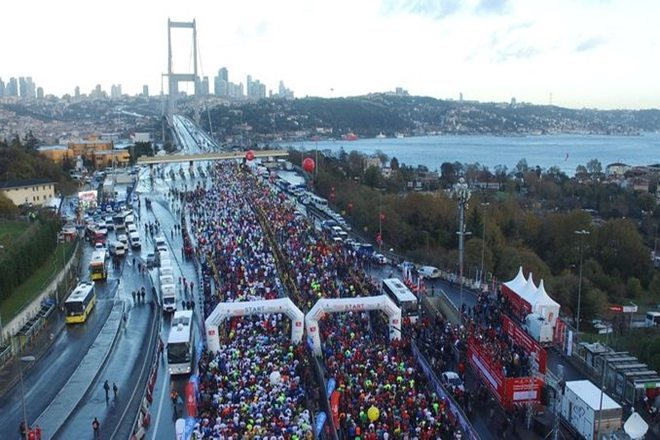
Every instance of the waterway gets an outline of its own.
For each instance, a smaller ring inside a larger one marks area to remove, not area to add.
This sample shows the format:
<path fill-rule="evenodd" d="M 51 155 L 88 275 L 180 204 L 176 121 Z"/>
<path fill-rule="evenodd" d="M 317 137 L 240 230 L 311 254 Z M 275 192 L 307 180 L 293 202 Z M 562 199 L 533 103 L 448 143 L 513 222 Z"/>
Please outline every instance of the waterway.
<path fill-rule="evenodd" d="M 343 148 L 347 153 L 353 150 L 366 154 L 372 154 L 380 151 L 386 154 L 389 158 L 396 157 L 399 162 L 414 166 L 421 164 L 427 166 L 431 170 L 439 170 L 443 162 L 477 163 L 487 166 L 492 172 L 497 165 L 505 165 L 511 171 L 521 159 L 525 159 L 530 167 L 539 166 L 545 170 L 555 165 L 568 175 L 573 176 L 578 165 L 584 165 L 593 158 L 600 161 L 604 169 L 607 164 L 621 162 L 631 165 L 648 165 L 660 162 L 660 133 L 648 133 L 638 136 L 566 135 L 522 136 L 518 137 L 496 136 L 430 136 L 399 138 L 324 141 L 291 143 L 284 145 L 299 149 L 312 150 L 317 148 L 321 151 L 328 150 L 336 154 Z"/>

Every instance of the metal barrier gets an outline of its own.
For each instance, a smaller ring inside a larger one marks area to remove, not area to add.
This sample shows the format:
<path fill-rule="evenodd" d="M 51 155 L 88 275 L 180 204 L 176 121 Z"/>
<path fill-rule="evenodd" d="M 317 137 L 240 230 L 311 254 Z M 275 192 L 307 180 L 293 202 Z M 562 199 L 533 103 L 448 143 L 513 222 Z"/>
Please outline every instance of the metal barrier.
<path fill-rule="evenodd" d="M 420 366 L 439 397 L 448 401 L 449 403 L 448 407 L 450 411 L 456 419 L 462 428 L 463 432 L 467 439 L 474 440 L 479 440 L 480 438 L 476 431 L 463 411 L 454 399 L 451 393 L 447 392 L 433 371 L 433 370 L 424 356 L 419 350 L 415 342 L 411 342 L 411 348 L 414 356 Z"/>

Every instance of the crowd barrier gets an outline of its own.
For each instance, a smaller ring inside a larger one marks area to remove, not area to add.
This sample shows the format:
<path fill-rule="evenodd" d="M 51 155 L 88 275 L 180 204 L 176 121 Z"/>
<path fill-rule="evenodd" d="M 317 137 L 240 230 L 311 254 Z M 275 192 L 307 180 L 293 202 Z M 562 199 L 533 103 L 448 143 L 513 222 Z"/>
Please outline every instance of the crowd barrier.
<path fill-rule="evenodd" d="M 442 399 L 448 402 L 448 407 L 450 412 L 461 427 L 466 439 L 471 440 L 480 440 L 479 436 L 467 417 L 462 410 L 451 394 L 446 391 L 433 371 L 433 370 L 423 355 L 417 347 L 416 342 L 411 344 L 412 353 L 425 375 L 428 379 L 437 395 Z"/>

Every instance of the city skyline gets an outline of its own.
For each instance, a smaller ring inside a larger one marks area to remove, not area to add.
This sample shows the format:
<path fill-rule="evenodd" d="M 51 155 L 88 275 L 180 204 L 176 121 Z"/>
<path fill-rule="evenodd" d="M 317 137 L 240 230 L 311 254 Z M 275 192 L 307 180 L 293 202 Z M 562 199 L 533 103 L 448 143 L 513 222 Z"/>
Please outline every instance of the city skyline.
<path fill-rule="evenodd" d="M 517 101 L 573 107 L 622 108 L 660 108 L 660 92 L 656 85 L 659 31 L 653 20 L 660 6 L 650 1 L 586 0 L 579 1 L 559 0 L 550 4 L 532 4 L 518 0 L 365 0 L 356 4 L 343 0 L 332 2 L 317 0 L 294 0 L 285 4 L 253 0 L 237 4 L 209 5 L 200 0 L 183 5 L 173 1 L 130 3 L 120 0 L 98 17 L 89 4 L 66 0 L 57 4 L 36 0 L 40 14 L 32 14 L 35 4 L 10 3 L 3 11 L 11 18 L 0 30 L 2 41 L 17 41 L 5 47 L 0 75 L 6 83 L 10 77 L 31 76 L 49 95 L 73 94 L 77 85 L 84 94 L 101 84 L 106 91 L 114 84 L 121 84 L 124 94 L 137 95 L 146 84 L 153 96 L 161 92 L 161 74 L 167 70 L 167 18 L 183 21 L 197 19 L 200 77 L 208 76 L 210 93 L 214 93 L 214 78 L 222 66 L 230 67 L 230 82 L 241 83 L 251 74 L 276 93 L 281 80 L 299 96 L 338 97 L 388 91 L 402 86 L 412 94 L 457 100 L 461 92 L 466 100 L 505 102 L 515 97 Z M 175 69 L 185 71 L 190 66 L 191 40 L 186 33 L 174 34 Z M 46 36 L 15 39 L 30 28 Z M 191 84 L 179 88 L 191 95 L 195 87 Z"/>

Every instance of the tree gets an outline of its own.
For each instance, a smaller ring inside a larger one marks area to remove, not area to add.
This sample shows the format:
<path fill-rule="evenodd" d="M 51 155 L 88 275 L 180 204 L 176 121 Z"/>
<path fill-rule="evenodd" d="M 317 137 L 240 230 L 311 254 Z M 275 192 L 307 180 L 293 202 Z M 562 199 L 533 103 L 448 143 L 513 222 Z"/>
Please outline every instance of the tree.
<path fill-rule="evenodd" d="M 18 214 L 19 211 L 18 208 L 4 193 L 0 192 L 0 215 L 5 216 L 12 216 Z"/>
<path fill-rule="evenodd" d="M 441 165 L 441 180 L 444 187 L 449 187 L 457 182 L 458 178 L 455 164 L 450 162 L 443 162 Z"/>
<path fill-rule="evenodd" d="M 372 188 L 380 188 L 382 185 L 382 177 L 381 172 L 379 168 L 375 166 L 371 166 L 365 171 L 363 180 L 364 184 Z"/>
<path fill-rule="evenodd" d="M 592 159 L 586 163 L 586 168 L 592 177 L 596 175 L 601 174 L 602 170 L 602 166 L 600 161 L 596 159 Z"/>
<path fill-rule="evenodd" d="M 515 167 L 516 178 L 517 177 L 522 177 L 529 171 L 529 167 L 527 162 L 525 158 L 521 158 L 518 162 Z"/>

